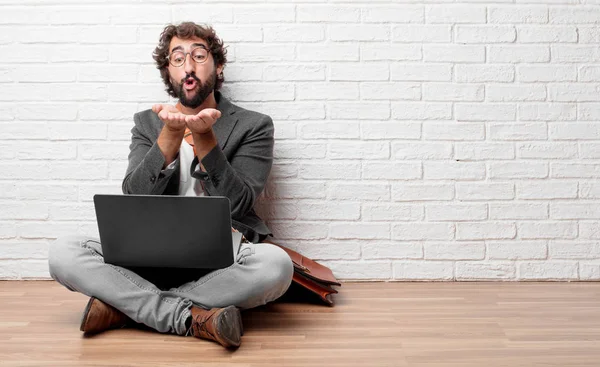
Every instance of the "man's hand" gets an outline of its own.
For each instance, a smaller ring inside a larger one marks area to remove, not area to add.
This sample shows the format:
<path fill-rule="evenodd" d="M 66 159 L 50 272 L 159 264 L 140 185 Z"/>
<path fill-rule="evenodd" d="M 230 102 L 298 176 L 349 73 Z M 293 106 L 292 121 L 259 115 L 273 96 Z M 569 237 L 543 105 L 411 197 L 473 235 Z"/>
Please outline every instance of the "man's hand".
<path fill-rule="evenodd" d="M 186 126 L 186 115 L 182 113 L 174 106 L 167 104 L 156 104 L 152 106 L 152 111 L 158 114 L 158 117 L 165 123 L 165 127 L 169 130 L 175 132 L 181 131 L 185 130 Z"/>
<path fill-rule="evenodd" d="M 185 115 L 185 123 L 192 133 L 203 134 L 210 132 L 217 119 L 221 116 L 221 112 L 216 109 L 211 108 L 207 108 L 202 110 L 196 115 Z"/>

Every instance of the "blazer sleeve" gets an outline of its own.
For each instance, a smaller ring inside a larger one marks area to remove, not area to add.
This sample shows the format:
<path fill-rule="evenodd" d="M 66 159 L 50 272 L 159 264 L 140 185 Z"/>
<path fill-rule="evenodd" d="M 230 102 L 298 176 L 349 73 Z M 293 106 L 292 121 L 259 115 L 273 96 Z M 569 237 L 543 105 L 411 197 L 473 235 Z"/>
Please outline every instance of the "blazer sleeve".
<path fill-rule="evenodd" d="M 179 160 L 176 161 L 177 169 L 162 170 L 165 162 L 165 158 L 159 147 L 156 139 L 150 139 L 138 112 L 134 116 L 134 126 L 131 131 L 132 137 L 131 136 L 130 152 L 128 158 L 128 167 L 122 183 L 122 190 L 124 194 L 155 195 L 159 195 L 163 193 L 172 175 L 178 168 Z"/>
<path fill-rule="evenodd" d="M 229 161 L 218 144 L 203 158 L 201 162 L 207 173 L 194 173 L 193 176 L 203 179 L 205 190 L 212 196 L 224 196 L 230 199 L 232 220 L 244 217 L 254 206 L 256 200 L 262 192 L 271 170 L 273 161 L 274 133 L 274 127 L 272 119 L 268 115 L 263 115 L 262 119 L 257 122 L 243 139 L 235 152 Z"/>

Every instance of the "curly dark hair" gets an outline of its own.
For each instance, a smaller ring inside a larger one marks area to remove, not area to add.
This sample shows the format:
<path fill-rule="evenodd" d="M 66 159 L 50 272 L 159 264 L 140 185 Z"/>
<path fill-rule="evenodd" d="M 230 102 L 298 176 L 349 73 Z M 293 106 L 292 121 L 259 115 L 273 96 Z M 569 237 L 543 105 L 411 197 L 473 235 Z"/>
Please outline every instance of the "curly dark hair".
<path fill-rule="evenodd" d="M 222 40 L 217 36 L 213 28 L 207 25 L 199 25 L 192 22 L 184 22 L 178 25 L 167 25 L 160 36 L 159 44 L 155 49 L 153 53 L 153 58 L 156 62 L 157 68 L 160 70 L 161 76 L 166 87 L 166 92 L 175 99 L 177 96 L 169 78 L 168 68 L 169 62 L 167 57 L 169 53 L 169 46 L 172 39 L 175 36 L 182 39 L 189 39 L 196 37 L 203 39 L 208 45 L 210 52 L 213 56 L 215 67 L 222 65 L 224 67 L 227 61 L 226 55 L 227 51 L 223 44 Z M 224 77 L 222 72 L 217 78 L 215 89 L 219 91 L 224 81 Z"/>

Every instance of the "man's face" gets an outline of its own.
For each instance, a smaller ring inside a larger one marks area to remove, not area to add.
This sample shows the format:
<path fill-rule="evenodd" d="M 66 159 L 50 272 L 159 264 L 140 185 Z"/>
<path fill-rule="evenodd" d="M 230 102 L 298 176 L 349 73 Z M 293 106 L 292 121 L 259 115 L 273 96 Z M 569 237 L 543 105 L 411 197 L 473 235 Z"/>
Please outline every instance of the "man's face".
<path fill-rule="evenodd" d="M 182 52 L 181 56 L 185 59 L 181 66 L 175 66 L 171 63 L 169 63 L 168 69 L 171 82 L 175 92 L 181 104 L 189 108 L 198 108 L 213 91 L 216 83 L 216 77 L 222 70 L 221 66 L 215 67 L 213 58 L 211 53 L 204 50 L 208 50 L 208 46 L 205 41 L 199 38 L 193 38 L 184 40 L 177 37 L 173 37 L 169 46 L 170 55 L 178 51 Z M 199 63 L 194 60 L 202 60 L 202 55 L 206 55 L 205 61 Z M 182 54 L 193 52 L 195 53 L 184 55 Z"/>

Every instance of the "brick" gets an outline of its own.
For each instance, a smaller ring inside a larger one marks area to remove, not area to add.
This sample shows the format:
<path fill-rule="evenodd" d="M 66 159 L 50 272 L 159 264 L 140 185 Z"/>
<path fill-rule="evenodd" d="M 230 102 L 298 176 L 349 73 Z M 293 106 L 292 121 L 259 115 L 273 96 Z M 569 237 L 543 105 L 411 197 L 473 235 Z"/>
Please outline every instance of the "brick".
<path fill-rule="evenodd" d="M 516 267 L 514 263 L 482 262 L 468 262 L 458 261 L 456 264 L 455 275 L 457 280 L 504 280 L 515 279 L 516 275 Z"/>
<path fill-rule="evenodd" d="M 328 35 L 330 40 L 337 41 L 350 41 L 354 42 L 359 41 L 388 41 L 390 38 L 390 33 L 389 26 L 385 25 L 371 25 L 363 24 L 359 27 L 352 25 L 334 25 L 336 24 L 328 26 Z"/>
<path fill-rule="evenodd" d="M 82 204 L 78 203 L 53 203 L 50 207 L 50 215 L 49 219 L 55 221 L 72 221 L 91 220 L 95 220 L 96 218 L 94 207 L 91 203 Z"/>
<path fill-rule="evenodd" d="M 340 64 L 336 63 L 332 63 L 329 67 L 330 72 L 329 79 L 333 81 L 378 81 L 389 80 L 389 68 L 387 64 L 379 63 L 368 63 L 346 63 Z"/>
<path fill-rule="evenodd" d="M 363 179 L 375 180 L 380 179 L 392 180 L 396 179 L 401 180 L 405 180 L 418 179 L 422 177 L 421 163 L 403 162 L 382 162 L 374 161 L 372 162 L 368 162 L 363 165 L 362 174 Z"/>
<path fill-rule="evenodd" d="M 375 119 L 382 120 L 390 118 L 390 110 L 389 103 L 385 102 L 363 102 L 359 104 L 352 102 L 343 102 L 333 101 L 328 104 L 329 116 L 333 119 L 347 119 L 370 120 Z"/>
<path fill-rule="evenodd" d="M 369 221 L 413 221 L 422 220 L 424 217 L 424 208 L 420 205 L 389 204 L 378 204 L 364 203 L 362 206 L 361 219 Z M 371 199 L 367 198 L 363 198 L 361 194 L 361 199 Z"/>
<path fill-rule="evenodd" d="M 454 236 L 454 225 L 450 223 L 418 222 L 420 223 L 396 223 L 392 224 L 392 239 L 405 241 L 408 240 L 451 240 Z"/>
<path fill-rule="evenodd" d="M 336 239 L 390 239 L 390 225 L 387 223 L 377 223 L 355 222 L 350 223 L 331 223 L 329 226 L 329 237 Z"/>
<path fill-rule="evenodd" d="M 460 222 L 456 224 L 456 238 L 459 240 L 477 240 L 500 239 L 513 239 L 516 235 L 516 228 L 514 223 L 496 222 L 489 221 L 481 223 L 473 222 Z"/>
<path fill-rule="evenodd" d="M 412 140 L 420 139 L 421 135 L 421 124 L 417 122 L 401 121 L 389 121 L 385 122 L 361 122 L 361 138 L 365 140 L 374 139 L 414 139 Z"/>
<path fill-rule="evenodd" d="M 486 57 L 485 52 L 485 47 L 480 45 L 449 45 L 427 44 L 423 44 L 423 59 L 427 62 L 449 62 L 464 63 L 485 62 Z"/>
<path fill-rule="evenodd" d="M 410 160 L 414 159 L 421 160 L 450 159 L 452 154 L 452 145 L 448 143 L 416 143 L 394 142 L 392 144 L 392 155 L 394 159 Z"/>
<path fill-rule="evenodd" d="M 230 6 L 220 5 L 190 5 L 170 4 L 172 15 L 173 20 L 167 20 L 164 22 L 160 22 L 161 25 L 170 21 L 174 23 L 189 21 L 191 14 L 194 14 L 194 21 L 198 23 L 206 23 L 210 24 L 221 23 L 233 23 L 233 12 L 234 8 Z"/>
<path fill-rule="evenodd" d="M 569 143 L 517 143 L 516 149 L 518 158 L 561 159 L 572 159 L 577 158 L 578 153 L 577 145 Z"/>
<path fill-rule="evenodd" d="M 457 82 L 467 83 L 490 82 L 512 82 L 515 78 L 515 67 L 512 65 L 471 65 L 455 64 L 455 78 Z"/>
<path fill-rule="evenodd" d="M 369 242 L 362 245 L 362 257 L 367 260 L 380 259 L 419 259 L 423 258 L 423 252 L 422 245 L 418 243 L 394 242 L 389 243 L 380 241 L 378 242 Z"/>
<path fill-rule="evenodd" d="M 596 46 L 580 45 L 575 45 L 559 44 L 551 46 L 552 60 L 555 63 L 566 63 L 587 62 L 594 63 L 600 61 L 600 51 Z"/>
<path fill-rule="evenodd" d="M 518 41 L 522 43 L 562 43 L 569 42 L 573 43 L 577 42 L 578 37 L 577 32 L 577 28 L 572 26 L 571 27 L 549 26 L 520 26 L 517 28 L 518 36 Z"/>
<path fill-rule="evenodd" d="M 370 5 L 362 9 L 362 21 L 366 23 L 424 23 L 424 7 L 421 5 L 410 5 L 390 6 Z"/>
<path fill-rule="evenodd" d="M 511 141 L 516 140 L 520 141 L 525 140 L 546 140 L 548 137 L 548 128 L 546 123 L 536 123 L 533 122 L 529 123 L 493 123 L 489 124 L 490 139 L 494 140 Z"/>
<path fill-rule="evenodd" d="M 527 239 L 571 239 L 577 237 L 577 222 L 563 222 L 559 221 L 553 222 L 547 222 L 519 222 L 517 230 L 520 238 Z"/>
<path fill-rule="evenodd" d="M 555 178 L 595 178 L 600 177 L 600 164 L 588 164 L 566 163 L 550 163 L 550 177 Z"/>
<path fill-rule="evenodd" d="M 514 121 L 516 118 L 516 106 L 512 104 L 490 103 L 483 104 L 469 103 L 455 103 L 455 116 L 458 121 Z"/>
<path fill-rule="evenodd" d="M 327 261 L 322 263 L 331 269 L 338 278 L 345 279 L 391 279 L 391 266 L 389 261 L 381 261 L 347 262 L 339 262 Z"/>
<path fill-rule="evenodd" d="M 270 229 L 272 230 L 274 237 L 282 240 L 293 239 L 311 239 L 309 240 L 327 238 L 328 228 L 327 224 L 310 222 L 300 222 L 298 221 L 290 222 L 270 221 Z"/>
<path fill-rule="evenodd" d="M 428 43 L 450 43 L 452 37 L 451 26 L 447 25 L 429 25 L 412 24 L 408 25 L 392 25 L 392 40 L 395 42 L 405 42 Z"/>
<path fill-rule="evenodd" d="M 483 123 L 463 123 L 453 122 L 443 123 L 425 122 L 423 125 L 423 135 L 426 140 L 455 140 L 459 141 L 464 140 L 483 140 L 485 137 L 485 127 Z"/>
<path fill-rule="evenodd" d="M 5 242 L 0 243 L 0 256 L 4 259 L 41 259 L 48 260 L 48 242 L 44 240 L 34 241 L 30 240 L 24 241 L 17 241 Z"/>
<path fill-rule="evenodd" d="M 294 101 L 294 92 L 293 85 L 286 83 L 270 83 L 266 84 L 260 83 L 245 83 L 242 85 L 236 85 L 234 88 L 224 87 L 223 92 L 229 96 L 230 100 L 234 102 L 241 101 L 247 101 L 251 102 L 262 101 Z"/>
<path fill-rule="evenodd" d="M 265 6 L 237 6 L 233 8 L 234 22 L 239 24 L 250 23 L 258 23 L 256 24 L 279 22 L 293 22 L 295 18 L 295 11 L 294 6 L 284 5 L 269 5 Z"/>
<path fill-rule="evenodd" d="M 297 46 L 298 60 L 305 61 L 359 61 L 359 49 L 358 45 L 343 43 L 325 43 L 323 44 L 301 44 Z"/>
<path fill-rule="evenodd" d="M 48 204 L 28 201 L 26 202 L 21 202 L 9 201 L 1 203 L 3 209 L 0 213 L 0 220 L 13 220 L 17 219 L 34 220 L 43 220 L 48 218 Z"/>
<path fill-rule="evenodd" d="M 600 263 L 581 261 L 579 263 L 579 274 L 580 280 L 596 280 L 600 279 Z"/>
<path fill-rule="evenodd" d="M 298 5 L 296 8 L 296 22 L 360 22 L 360 8 L 348 6 L 328 5 Z"/>
<path fill-rule="evenodd" d="M 390 201 L 390 185 L 385 183 L 365 183 L 359 182 L 357 183 L 332 183 L 327 186 L 327 198 L 331 200 L 345 200 L 368 201 Z"/>
<path fill-rule="evenodd" d="M 487 57 L 489 63 L 535 63 L 550 62 L 550 47 L 543 45 L 493 45 L 488 47 L 488 51 Z"/>
<path fill-rule="evenodd" d="M 253 44 L 236 44 L 235 50 L 236 58 L 241 62 L 257 62 L 266 61 L 270 62 L 279 61 L 291 61 L 295 59 L 295 50 L 293 45 L 288 45 L 264 44 L 259 45 Z"/>
<path fill-rule="evenodd" d="M 452 262 L 448 261 L 409 261 L 405 262 L 393 262 L 393 269 L 394 279 L 399 280 L 452 280 L 454 277 L 454 267 Z"/>
<path fill-rule="evenodd" d="M 512 203 L 508 204 L 494 203 L 490 203 L 489 206 L 490 219 L 499 220 L 522 219 L 544 219 L 548 218 L 548 205 L 544 203 Z"/>
<path fill-rule="evenodd" d="M 297 102 L 280 102 L 242 103 L 238 103 L 241 107 L 268 114 L 274 120 L 316 120 L 325 118 L 325 107 L 323 103 L 311 102 Z"/>
<path fill-rule="evenodd" d="M 454 158 L 458 160 L 492 160 L 515 159 L 515 153 L 513 144 L 501 143 L 492 143 L 488 142 L 482 143 L 471 142 L 465 143 L 456 142 L 454 148 Z"/>
<path fill-rule="evenodd" d="M 510 183 L 468 183 L 456 183 L 456 195 L 457 199 L 462 201 L 485 200 L 509 200 L 514 198 L 514 184 Z"/>
<path fill-rule="evenodd" d="M 583 181 L 579 181 L 579 197 L 586 199 L 600 198 L 600 184 L 593 181 L 589 182 Z M 570 183 L 575 186 L 576 186 L 576 183 Z M 576 194 L 571 197 L 575 198 Z"/>
<path fill-rule="evenodd" d="M 594 24 L 599 23 L 600 15 L 600 9 L 595 7 L 585 6 L 583 7 L 551 7 L 549 10 L 549 19 L 550 23 L 563 24 L 583 24 L 590 23 Z"/>
<path fill-rule="evenodd" d="M 600 258 L 600 244 L 595 242 L 562 242 L 554 241 L 549 244 L 549 254 L 551 259 L 596 259 Z"/>
<path fill-rule="evenodd" d="M 360 217 L 360 202 L 333 202 L 335 201 L 321 203 L 302 201 L 297 205 L 296 210 L 298 219 L 311 221 L 316 220 L 328 221 L 341 220 L 358 220 Z"/>
<path fill-rule="evenodd" d="M 435 64 L 431 63 L 427 64 L 413 64 L 395 63 L 390 66 L 391 81 L 451 81 L 452 77 L 452 68 L 451 64 Z"/>
<path fill-rule="evenodd" d="M 53 142 L 37 142 L 35 145 L 35 149 L 33 149 L 28 145 L 21 145 L 15 149 L 19 160 L 44 160 L 48 159 L 55 160 L 65 160 L 70 159 L 75 160 L 77 156 L 77 146 L 75 143 Z"/>
<path fill-rule="evenodd" d="M 580 202 L 550 202 L 550 218 L 563 220 L 566 219 L 600 219 L 600 208 L 593 202 L 584 203 Z"/>
<path fill-rule="evenodd" d="M 549 18 L 548 13 L 548 8 L 545 6 L 536 6 L 534 5 L 530 6 L 521 5 L 517 6 L 492 6 L 488 8 L 488 23 L 547 23 Z"/>
<path fill-rule="evenodd" d="M 427 204 L 425 210 L 426 216 L 426 220 L 431 221 L 462 221 L 483 220 L 487 219 L 488 214 L 487 204 Z"/>
<path fill-rule="evenodd" d="M 482 260 L 485 256 L 485 244 L 482 242 L 443 242 L 439 243 L 424 243 L 424 257 L 428 260 Z"/>
<path fill-rule="evenodd" d="M 389 143 L 379 142 L 329 142 L 327 149 L 327 156 L 331 159 L 388 159 L 390 155 Z"/>
<path fill-rule="evenodd" d="M 596 139 L 600 134 L 600 123 L 596 123 L 592 122 L 588 123 L 584 122 L 575 122 L 573 123 L 549 123 L 548 129 L 550 138 L 554 140 L 579 140 Z"/>
<path fill-rule="evenodd" d="M 537 82 L 556 82 L 577 81 L 577 69 L 575 65 L 559 65 L 556 64 L 552 65 L 517 65 L 517 80 L 524 83 Z"/>
<path fill-rule="evenodd" d="M 442 180 L 446 179 L 453 180 L 481 180 L 485 178 L 485 170 L 486 172 L 485 164 L 480 162 L 458 162 L 454 161 L 442 162 L 430 162 L 426 161 L 423 162 L 424 176 L 425 179 L 435 179 Z"/>
<path fill-rule="evenodd" d="M 356 179 L 360 179 L 360 162 L 332 162 L 328 163 L 301 163 L 298 170 L 300 178 L 305 179 L 340 179 L 338 180 Z"/>
<path fill-rule="evenodd" d="M 512 26 L 478 26 L 462 25 L 455 28 L 456 42 L 463 43 L 482 43 L 486 44 L 495 43 L 513 43 L 516 39 L 516 29 Z"/>
<path fill-rule="evenodd" d="M 517 241 L 486 241 L 487 245 L 487 255 L 490 260 L 521 260 L 546 259 L 547 255 L 547 245 L 545 241 L 529 241 L 519 240 Z"/>
<path fill-rule="evenodd" d="M 325 123 L 307 123 L 301 124 L 299 129 L 301 137 L 305 139 L 358 139 L 360 135 L 359 123 L 354 121 L 329 121 Z"/>
<path fill-rule="evenodd" d="M 402 184 L 394 183 L 392 186 L 392 197 L 394 201 L 437 201 L 441 200 L 446 201 L 454 199 L 454 185 L 450 184 Z"/>
<path fill-rule="evenodd" d="M 421 86 L 417 83 L 378 82 L 365 82 L 360 84 L 360 94 L 362 99 L 367 100 L 421 100 Z"/>
<path fill-rule="evenodd" d="M 574 280 L 578 278 L 578 265 L 576 262 L 558 261 L 537 261 L 533 262 L 526 262 L 518 264 L 518 279 L 523 280 Z"/>
<path fill-rule="evenodd" d="M 319 101 L 326 100 L 353 100 L 359 98 L 359 82 L 311 82 L 309 83 L 296 83 L 296 96 L 297 100 L 315 100 Z"/>
<path fill-rule="evenodd" d="M 486 8 L 478 5 L 455 5 L 437 4 L 435 5 L 430 5 L 426 6 L 425 13 L 426 23 L 486 23 Z"/>
<path fill-rule="evenodd" d="M 392 102 L 392 118 L 400 120 L 448 120 L 452 118 L 452 103 L 434 103 L 412 102 Z"/>
<path fill-rule="evenodd" d="M 316 42 L 324 40 L 325 30 L 324 32 L 325 27 L 323 25 L 279 24 L 276 26 L 269 26 L 267 25 L 263 26 L 264 37 L 264 41 L 269 43 L 274 42 Z"/>
<path fill-rule="evenodd" d="M 77 186 L 72 184 L 45 183 L 43 184 L 24 182 L 19 186 L 19 199 L 24 200 L 37 200 L 60 201 L 77 201 Z"/>
<path fill-rule="evenodd" d="M 597 109 L 600 107 L 600 103 L 583 103 L 578 105 L 578 111 L 579 115 L 578 116 L 579 120 L 588 121 L 596 121 L 600 119 L 600 113 Z"/>
<path fill-rule="evenodd" d="M 543 178 L 548 177 L 548 164 L 539 162 L 511 161 L 509 162 L 490 162 L 489 167 L 489 177 L 493 179 L 506 179 L 529 178 Z"/>
<path fill-rule="evenodd" d="M 306 80 L 316 81 L 325 80 L 325 65 L 309 65 L 303 64 L 301 65 L 269 65 L 264 67 L 264 80 L 269 81 L 308 81 Z M 270 88 L 274 85 L 270 83 L 266 85 Z"/>
<path fill-rule="evenodd" d="M 576 105 L 573 103 L 524 103 L 519 105 L 518 114 L 521 121 L 552 121 L 561 120 L 566 121 L 575 120 L 577 114 Z"/>
<path fill-rule="evenodd" d="M 532 101 L 544 101 L 546 98 L 546 88 L 542 85 L 535 85 L 515 83 L 510 85 L 490 85 L 486 86 L 486 97 L 488 101 L 493 102 Z"/>
<path fill-rule="evenodd" d="M 301 181 L 299 182 L 290 180 L 278 181 L 270 180 L 265 189 L 265 196 L 274 199 L 301 199 L 305 198 L 312 199 L 322 198 L 323 200 L 326 196 L 326 186 L 324 182 L 313 182 Z"/>

